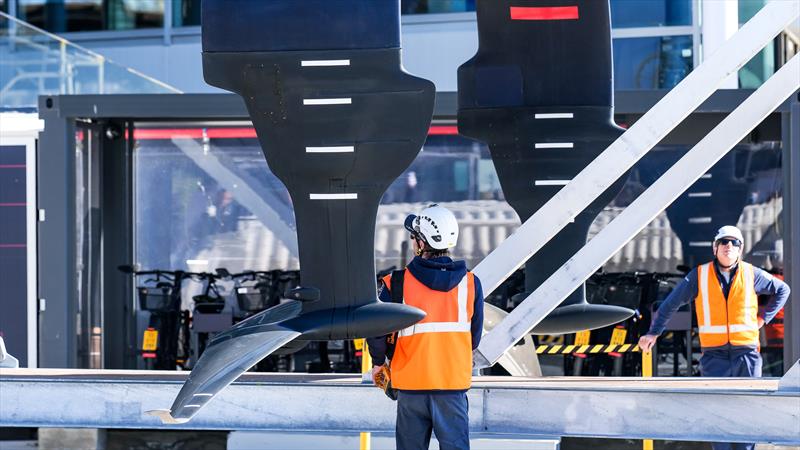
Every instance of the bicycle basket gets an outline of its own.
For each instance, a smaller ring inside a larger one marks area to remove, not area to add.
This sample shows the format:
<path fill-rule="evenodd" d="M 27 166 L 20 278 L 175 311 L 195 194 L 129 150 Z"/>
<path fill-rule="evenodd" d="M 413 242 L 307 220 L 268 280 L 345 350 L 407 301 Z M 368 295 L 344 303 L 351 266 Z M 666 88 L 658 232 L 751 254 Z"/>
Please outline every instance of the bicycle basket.
<path fill-rule="evenodd" d="M 240 287 L 236 289 L 236 295 L 239 308 L 242 312 L 258 312 L 267 308 L 268 302 L 268 290 L 264 287 L 257 285 L 256 286 Z"/>
<path fill-rule="evenodd" d="M 140 304 L 140 309 L 153 312 L 163 312 L 175 309 L 173 306 L 173 288 L 164 286 L 166 287 L 137 287 Z"/>
<path fill-rule="evenodd" d="M 195 310 L 203 314 L 218 314 L 224 309 L 225 303 L 223 299 L 206 295 L 197 295 L 193 297 Z"/>

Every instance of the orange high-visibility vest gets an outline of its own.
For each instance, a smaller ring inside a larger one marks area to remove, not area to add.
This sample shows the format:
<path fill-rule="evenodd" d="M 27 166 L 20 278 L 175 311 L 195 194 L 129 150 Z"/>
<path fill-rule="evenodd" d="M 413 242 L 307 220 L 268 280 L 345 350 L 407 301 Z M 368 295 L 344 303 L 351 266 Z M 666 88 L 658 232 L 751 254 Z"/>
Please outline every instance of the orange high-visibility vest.
<path fill-rule="evenodd" d="M 752 264 L 740 262 L 738 270 L 732 280 L 728 297 L 726 301 L 712 262 L 698 267 L 698 292 L 695 303 L 701 347 L 719 347 L 729 343 L 735 346 L 759 346 L 759 341 L 757 295 L 754 288 L 754 273 Z"/>
<path fill-rule="evenodd" d="M 409 270 L 405 272 L 403 287 L 403 303 L 426 311 L 426 317 L 416 324 L 399 331 L 393 357 L 390 363 L 392 387 L 402 390 L 466 390 L 471 386 L 472 363 L 472 347 L 471 322 L 474 311 L 475 287 L 473 274 L 468 272 L 456 287 L 447 292 L 443 292 L 430 289 L 415 278 Z M 390 286 L 389 275 L 384 280 L 386 286 Z"/>
<path fill-rule="evenodd" d="M 784 340 L 784 310 L 782 307 L 775 316 L 770 323 L 765 325 L 764 327 L 766 338 L 766 347 L 783 348 Z M 774 277 L 781 280 L 785 280 L 783 276 L 779 274 L 774 274 Z"/>

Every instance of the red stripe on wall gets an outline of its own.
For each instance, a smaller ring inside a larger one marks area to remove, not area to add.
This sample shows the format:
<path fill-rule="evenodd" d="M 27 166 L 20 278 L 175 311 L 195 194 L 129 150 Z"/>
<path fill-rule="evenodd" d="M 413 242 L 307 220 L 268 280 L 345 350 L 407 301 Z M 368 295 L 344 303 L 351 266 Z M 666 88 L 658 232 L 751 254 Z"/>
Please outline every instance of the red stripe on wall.
<path fill-rule="evenodd" d="M 575 20 L 579 18 L 579 13 L 578 6 L 550 7 L 516 7 L 512 6 L 510 9 L 510 16 L 512 20 Z"/>
<path fill-rule="evenodd" d="M 17 207 L 26 206 L 26 203 L 22 202 L 24 203 L 0 203 L 0 207 Z"/>
<path fill-rule="evenodd" d="M 26 244 L 0 244 L 0 249 L 5 248 L 26 248 Z"/>
<path fill-rule="evenodd" d="M 134 131 L 134 138 L 138 140 L 169 140 L 175 138 L 201 139 L 203 136 L 203 128 L 171 128 L 169 129 L 138 129 Z M 206 137 L 216 139 L 241 138 L 258 138 L 254 128 L 250 127 L 248 128 L 212 128 L 206 129 Z M 429 135 L 457 135 L 458 131 L 457 126 L 431 126 L 429 130 Z"/>
<path fill-rule="evenodd" d="M 458 135 L 458 130 L 457 126 L 430 126 L 428 134 L 431 135 Z"/>
<path fill-rule="evenodd" d="M 27 166 L 24 164 L 6 164 L 4 165 L 0 165 L 0 169 L 15 169 L 24 168 Z"/>

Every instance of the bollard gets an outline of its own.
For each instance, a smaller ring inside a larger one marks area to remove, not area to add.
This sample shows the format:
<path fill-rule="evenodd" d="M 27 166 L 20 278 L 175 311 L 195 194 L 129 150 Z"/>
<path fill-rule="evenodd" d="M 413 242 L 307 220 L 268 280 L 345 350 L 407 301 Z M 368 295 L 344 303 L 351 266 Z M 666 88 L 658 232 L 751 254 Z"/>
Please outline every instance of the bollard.
<path fill-rule="evenodd" d="M 642 352 L 642 377 L 647 378 L 652 377 L 653 371 L 653 363 L 652 352 Z M 643 450 L 653 450 L 653 440 L 645 439 L 643 442 Z"/>
<path fill-rule="evenodd" d="M 371 374 L 372 368 L 372 361 L 368 349 L 366 339 L 357 339 L 355 343 L 357 350 L 360 346 L 362 354 L 362 362 L 361 366 L 362 382 L 372 382 L 371 376 L 366 376 L 366 374 Z M 360 432 L 360 450 L 370 450 L 371 446 L 371 432 Z"/>

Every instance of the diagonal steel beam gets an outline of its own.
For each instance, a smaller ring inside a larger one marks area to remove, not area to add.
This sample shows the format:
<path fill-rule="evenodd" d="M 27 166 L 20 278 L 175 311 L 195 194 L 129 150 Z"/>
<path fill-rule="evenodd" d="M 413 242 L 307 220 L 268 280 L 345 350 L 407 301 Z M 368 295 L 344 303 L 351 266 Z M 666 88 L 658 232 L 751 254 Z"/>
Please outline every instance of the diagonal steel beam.
<path fill-rule="evenodd" d="M 580 173 L 545 204 L 475 268 L 474 272 L 481 280 L 485 295 L 491 294 L 496 288 L 612 184 L 714 92 L 721 82 L 740 68 L 796 18 L 800 12 L 800 4 L 792 1 L 774 1 L 767 4 L 714 54 L 692 72 Z"/>
<path fill-rule="evenodd" d="M 528 334 L 533 327 L 556 307 L 578 285 L 583 282 L 683 192 L 706 172 L 768 115 L 800 87 L 800 56 L 796 55 L 753 94 L 749 97 L 660 178 L 538 288 L 501 323 L 485 336 L 476 352 L 475 358 L 477 367 L 487 367 L 495 362 L 522 337 Z"/>

